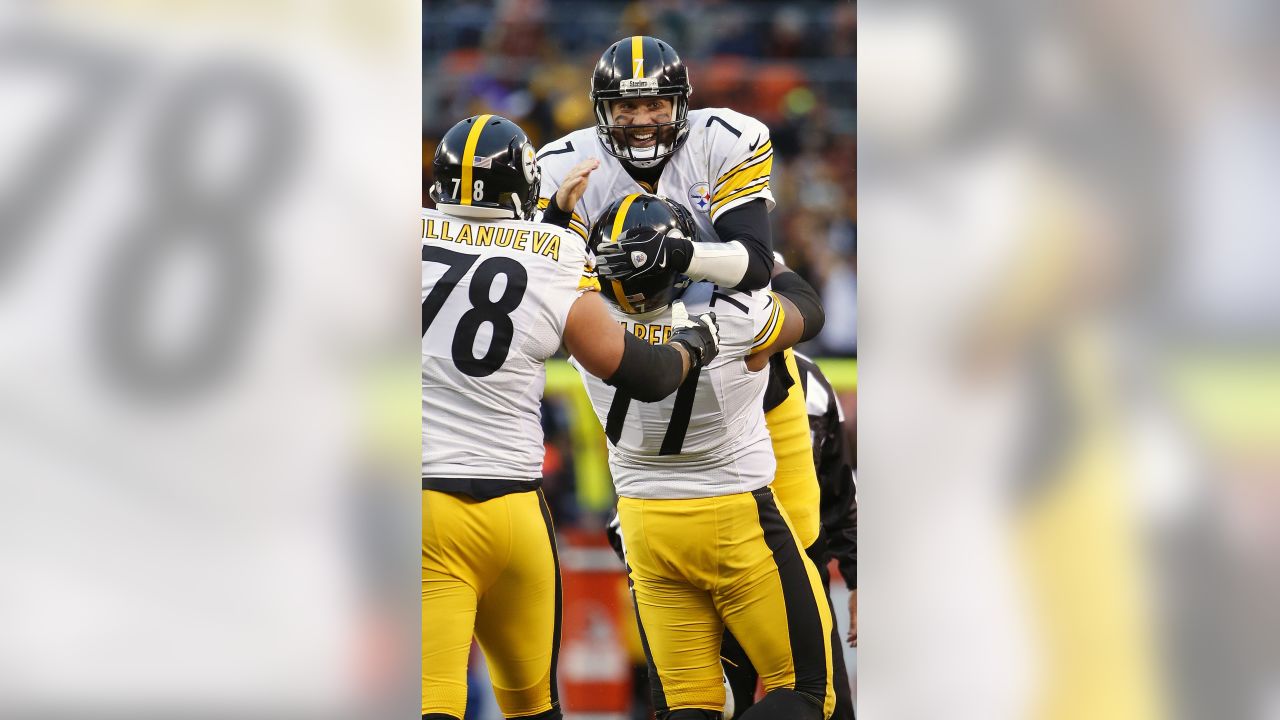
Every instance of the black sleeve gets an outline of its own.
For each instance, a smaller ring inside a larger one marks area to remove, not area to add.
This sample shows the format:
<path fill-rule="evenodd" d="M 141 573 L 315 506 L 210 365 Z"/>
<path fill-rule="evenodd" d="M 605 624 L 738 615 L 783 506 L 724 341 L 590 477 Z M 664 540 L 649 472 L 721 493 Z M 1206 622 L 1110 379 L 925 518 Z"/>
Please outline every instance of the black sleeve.
<path fill-rule="evenodd" d="M 825 324 L 825 313 L 820 299 L 815 289 L 795 272 L 789 270 L 778 275 L 772 279 L 772 288 L 776 293 L 785 297 L 797 307 L 804 321 L 804 327 L 800 342 L 806 342 L 817 336 Z"/>
<path fill-rule="evenodd" d="M 828 550 L 837 560 L 842 575 L 850 590 L 857 590 L 857 513 L 856 482 L 853 474 L 851 458 L 843 426 L 839 418 L 838 399 L 828 386 L 830 398 L 826 413 L 818 417 L 810 416 L 816 442 L 817 472 L 822 492 L 822 524 L 828 539 Z M 810 382 L 817 382 L 817 378 L 811 377 Z"/>
<path fill-rule="evenodd" d="M 572 217 L 572 212 L 567 212 L 560 209 L 554 195 L 549 200 L 548 204 L 543 213 L 542 222 L 558 226 L 565 229 L 569 228 L 570 221 Z"/>
<path fill-rule="evenodd" d="M 723 213 L 713 224 L 719 238 L 724 242 L 739 241 L 747 249 L 749 257 L 748 267 L 741 281 L 734 289 L 752 291 L 768 286 L 774 265 L 773 252 L 767 206 L 765 199 L 756 199 Z"/>
<path fill-rule="evenodd" d="M 651 345 L 630 333 L 626 333 L 622 358 L 618 368 L 605 382 L 641 402 L 656 402 L 666 397 L 676 390 L 683 381 L 683 360 L 678 350 L 670 345 Z"/>

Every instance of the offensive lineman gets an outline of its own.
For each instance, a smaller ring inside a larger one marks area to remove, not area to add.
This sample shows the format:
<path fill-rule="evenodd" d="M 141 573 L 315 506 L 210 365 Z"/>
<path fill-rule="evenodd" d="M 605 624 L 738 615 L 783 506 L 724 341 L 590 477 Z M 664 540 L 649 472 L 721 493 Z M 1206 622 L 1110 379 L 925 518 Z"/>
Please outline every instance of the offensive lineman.
<path fill-rule="evenodd" d="M 588 228 L 600 218 L 609 204 L 630 193 L 651 192 L 679 203 L 691 214 L 697 232 L 687 238 L 672 238 L 670 252 L 677 271 L 695 280 L 709 280 L 722 287 L 751 292 L 769 286 L 774 262 L 768 213 L 775 205 L 769 186 L 773 154 L 768 127 L 753 118 L 726 108 L 688 110 L 692 87 L 684 64 L 668 43 L 654 37 L 636 36 L 613 43 L 596 63 L 590 88 L 597 121 L 595 127 L 579 130 L 545 145 L 537 156 L 543 168 L 539 207 L 545 209 L 544 221 L 567 226 L 586 240 Z M 819 483 L 812 464 L 809 428 L 794 358 L 789 350 L 772 358 L 770 370 L 771 393 L 781 392 L 784 400 L 765 413 L 778 467 L 771 488 L 791 520 L 807 553 L 816 561 L 821 556 Z M 601 282 L 626 281 L 637 269 L 625 254 L 604 252 L 595 258 Z M 803 308 L 808 319 L 800 342 L 814 338 L 823 326 L 820 303 Z M 590 187 L 574 200 L 569 179 L 591 172 Z M 774 291 L 803 282 L 793 272 L 772 280 Z"/>
<path fill-rule="evenodd" d="M 594 224 L 589 236 L 593 252 L 625 254 L 641 271 L 602 287 L 613 316 L 632 334 L 653 342 L 673 331 L 673 302 L 677 296 L 691 307 L 717 312 L 721 353 L 697 375 L 691 374 L 674 396 L 658 402 L 643 401 L 584 372 L 582 381 L 606 434 L 639 629 L 649 663 L 653 702 L 659 720 L 719 720 L 726 701 L 720 661 L 721 636 L 726 628 L 735 634 L 760 674 L 767 696 L 744 715 L 744 719 L 813 720 L 829 717 L 834 705 L 831 662 L 831 616 L 816 568 L 808 560 L 786 514 L 778 510 L 769 487 L 776 467 L 762 408 L 770 356 L 797 342 L 807 318 L 789 298 L 768 291 L 740 292 L 705 282 L 690 285 L 673 263 L 673 248 L 694 231 L 686 211 L 668 200 L 647 194 L 631 194 L 611 204 Z"/>
<path fill-rule="evenodd" d="M 828 561 L 834 557 L 838 562 L 842 576 L 850 592 L 849 601 L 850 624 L 846 638 L 851 646 L 857 645 L 856 595 L 857 591 L 857 514 L 856 485 L 850 452 L 844 431 L 844 415 L 833 388 L 816 363 L 800 353 L 795 353 L 813 441 L 813 459 L 821 485 L 823 543 L 827 553 L 816 562 L 822 588 L 829 589 Z M 722 642 L 721 653 L 730 695 L 727 699 L 724 718 L 739 718 L 753 705 L 758 675 L 732 633 L 726 633 Z M 848 676 L 838 638 L 833 637 L 832 668 L 836 702 L 832 720 L 855 720 Z M 616 512 L 607 526 L 608 539 L 615 552 L 625 564 L 626 560 Z M 781 400 L 766 393 L 765 408 Z"/>
<path fill-rule="evenodd" d="M 510 120 L 487 114 L 458 122 L 444 137 L 436 151 L 431 196 L 440 210 L 422 211 L 422 715 L 425 720 L 462 720 L 466 703 L 466 666 L 473 633 L 486 654 L 498 704 L 507 718 L 559 720 L 555 670 L 560 628 L 561 588 L 553 529 L 540 485 L 543 448 L 539 404 L 545 379 L 544 362 L 563 344 L 579 365 L 603 383 L 648 401 L 661 400 L 718 354 L 714 314 L 689 319 L 677 304 L 668 344 L 652 345 L 624 332 L 600 297 L 598 281 L 586 271 L 586 246 L 579 237 L 560 228 L 528 221 L 535 206 L 540 171 L 526 134 Z"/>

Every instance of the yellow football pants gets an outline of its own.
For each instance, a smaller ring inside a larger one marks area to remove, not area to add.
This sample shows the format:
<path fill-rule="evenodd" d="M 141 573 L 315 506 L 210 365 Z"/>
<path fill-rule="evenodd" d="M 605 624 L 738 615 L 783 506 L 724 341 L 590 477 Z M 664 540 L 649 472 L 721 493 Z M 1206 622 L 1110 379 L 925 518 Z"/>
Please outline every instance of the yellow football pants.
<path fill-rule="evenodd" d="M 820 489 L 814 464 L 811 436 L 805 400 L 793 351 L 789 349 L 784 352 L 785 366 L 793 381 L 785 401 L 765 414 L 777 465 L 774 481 L 770 485 L 779 504 L 786 513 L 793 526 L 803 548 L 808 548 L 818 539 L 820 528 Z"/>
<path fill-rule="evenodd" d="M 806 558 L 786 515 L 779 510 L 768 488 L 749 493 L 701 499 L 665 500 L 619 499 L 619 515 L 627 546 L 627 559 L 643 645 L 649 660 L 654 705 L 657 710 L 696 708 L 720 711 L 726 702 L 720 663 L 720 642 L 726 625 L 738 640 L 758 671 L 766 691 L 784 687 L 806 693 L 823 702 L 825 718 L 835 709 L 830 658 L 831 615 L 816 569 Z"/>
<path fill-rule="evenodd" d="M 506 718 L 544 713 L 558 704 L 555 669 L 560 637 L 561 589 L 559 568 L 551 517 L 541 491 L 513 493 L 481 502 L 464 495 L 426 490 L 422 491 L 422 713 L 446 713 L 461 719 L 466 705 L 466 668 L 473 634 L 477 638 L 487 661 L 497 701 Z"/>

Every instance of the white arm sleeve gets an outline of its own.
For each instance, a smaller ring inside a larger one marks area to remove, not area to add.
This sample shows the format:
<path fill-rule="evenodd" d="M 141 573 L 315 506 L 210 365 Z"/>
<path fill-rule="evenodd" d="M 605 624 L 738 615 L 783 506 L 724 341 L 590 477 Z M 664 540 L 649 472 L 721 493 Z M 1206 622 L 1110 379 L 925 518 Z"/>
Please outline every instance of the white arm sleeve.
<path fill-rule="evenodd" d="M 693 254 L 685 274 L 696 280 L 708 280 L 724 287 L 734 287 L 740 283 L 745 275 L 749 262 L 749 255 L 744 245 L 737 241 L 727 242 L 693 242 Z"/>

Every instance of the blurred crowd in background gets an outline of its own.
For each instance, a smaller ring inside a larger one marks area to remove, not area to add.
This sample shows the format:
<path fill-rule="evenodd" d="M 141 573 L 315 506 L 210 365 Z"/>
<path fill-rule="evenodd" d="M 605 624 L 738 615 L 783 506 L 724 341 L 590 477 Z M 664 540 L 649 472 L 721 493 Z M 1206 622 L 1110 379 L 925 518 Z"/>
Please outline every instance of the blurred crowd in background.
<path fill-rule="evenodd" d="M 811 2 L 791 3 L 657 0 L 650 2 L 499 0 L 490 2 L 423 2 L 423 205 L 429 207 L 430 164 L 438 139 L 459 119 L 486 112 L 501 114 L 522 125 L 538 148 L 562 135 L 595 124 L 589 89 L 591 73 L 602 51 L 619 38 L 648 34 L 669 42 L 689 67 L 693 90 L 691 108 L 726 107 L 757 117 L 770 127 L 775 153 L 771 186 L 778 205 L 772 215 L 774 244 L 789 265 L 817 287 L 825 300 L 828 322 L 821 336 L 804 348 L 812 354 L 856 356 L 857 340 L 855 313 L 857 231 L 855 194 L 856 132 L 856 5 L 851 2 Z"/>

